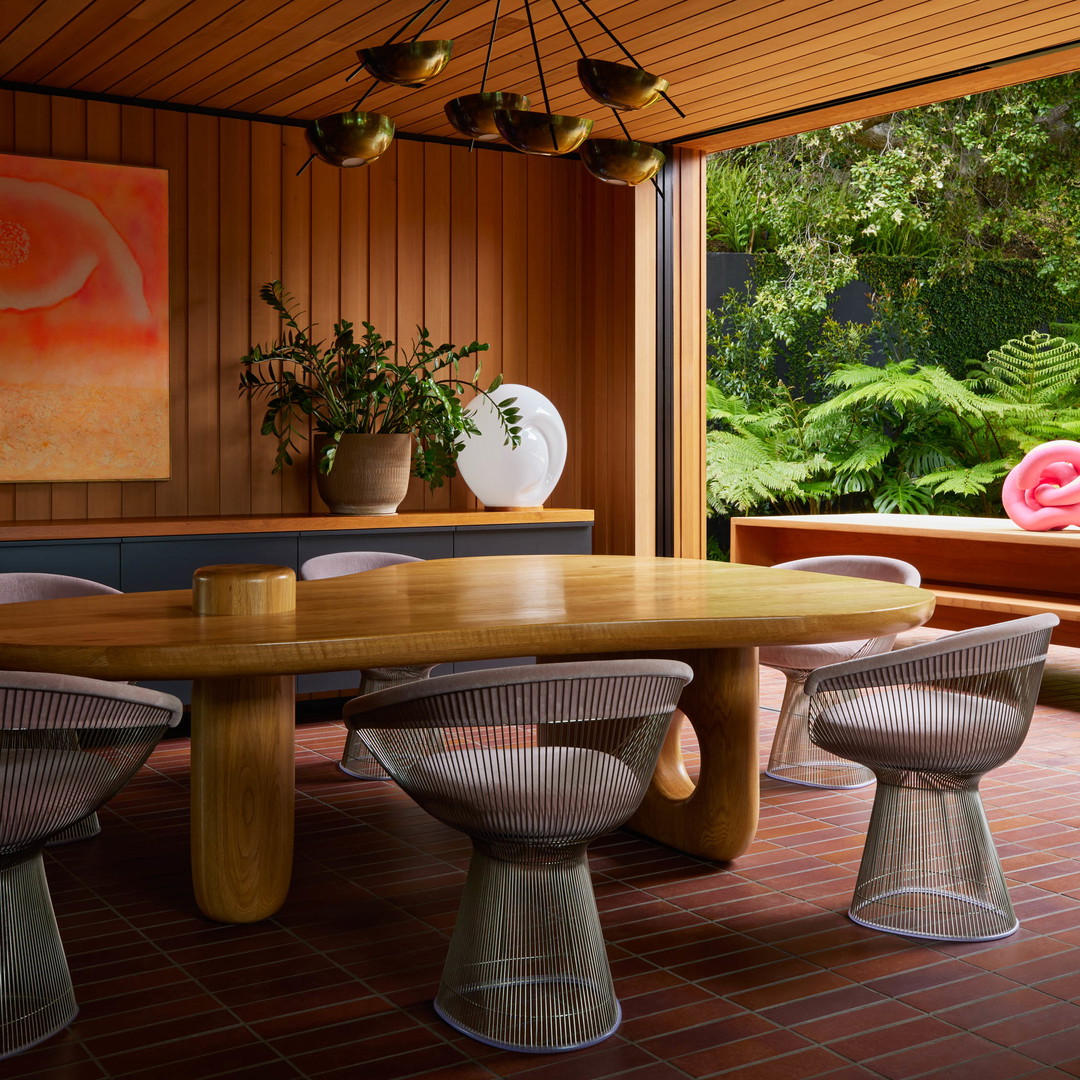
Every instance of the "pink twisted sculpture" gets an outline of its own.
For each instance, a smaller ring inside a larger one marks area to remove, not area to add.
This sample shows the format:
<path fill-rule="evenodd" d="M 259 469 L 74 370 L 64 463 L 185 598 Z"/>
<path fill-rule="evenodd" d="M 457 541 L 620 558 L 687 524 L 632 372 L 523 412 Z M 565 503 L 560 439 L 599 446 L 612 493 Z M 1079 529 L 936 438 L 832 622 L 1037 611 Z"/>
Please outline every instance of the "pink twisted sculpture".
<path fill-rule="evenodd" d="M 1080 442 L 1068 440 L 1054 440 L 1034 448 L 1008 474 L 1002 490 L 1002 502 L 1009 519 L 1027 531 L 1049 531 L 1062 529 L 1070 525 L 1080 525 Z"/>

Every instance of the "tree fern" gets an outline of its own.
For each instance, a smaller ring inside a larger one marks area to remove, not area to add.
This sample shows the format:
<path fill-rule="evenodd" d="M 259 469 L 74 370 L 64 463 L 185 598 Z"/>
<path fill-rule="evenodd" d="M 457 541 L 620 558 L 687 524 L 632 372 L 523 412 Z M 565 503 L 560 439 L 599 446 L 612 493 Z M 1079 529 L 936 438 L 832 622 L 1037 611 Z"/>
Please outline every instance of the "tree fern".
<path fill-rule="evenodd" d="M 943 468 L 919 477 L 915 482 L 920 487 L 927 488 L 935 495 L 951 494 L 962 496 L 976 496 L 981 495 L 1004 478 L 1015 463 L 1005 459 L 1000 459 L 989 462 L 980 462 L 968 467 Z"/>
<path fill-rule="evenodd" d="M 779 456 L 776 443 L 749 433 L 739 434 L 724 431 L 708 433 L 706 439 L 706 498 L 711 510 L 718 513 L 747 512 L 784 501 L 804 499 L 805 495 L 802 485 L 826 465 L 825 459 L 817 455 L 799 460 L 784 460 Z"/>
<path fill-rule="evenodd" d="M 1080 343 L 1033 331 L 1021 338 L 1008 340 L 998 349 L 990 350 L 983 365 L 973 373 L 974 380 L 1003 401 L 1030 407 L 1076 403 L 1078 381 L 1080 377 Z"/>
<path fill-rule="evenodd" d="M 913 360 L 903 360 L 888 363 L 882 367 L 866 364 L 846 364 L 834 371 L 826 381 L 829 385 L 842 388 L 836 396 L 815 407 L 813 414 L 818 417 L 848 411 L 859 405 L 889 405 L 902 417 L 911 408 L 946 406 L 956 413 L 976 416 L 1001 415 L 1010 411 L 1008 405 L 980 395 L 939 367 L 930 365 L 919 368 Z"/>

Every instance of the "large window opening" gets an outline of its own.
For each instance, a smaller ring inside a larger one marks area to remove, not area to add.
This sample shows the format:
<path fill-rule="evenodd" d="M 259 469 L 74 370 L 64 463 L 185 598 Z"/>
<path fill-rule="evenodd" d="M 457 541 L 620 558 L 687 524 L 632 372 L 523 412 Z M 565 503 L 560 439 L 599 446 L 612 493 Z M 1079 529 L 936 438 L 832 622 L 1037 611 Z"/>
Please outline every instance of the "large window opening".
<path fill-rule="evenodd" d="M 727 545 L 725 523 L 731 515 L 863 511 L 1001 516 L 1002 479 L 1030 447 L 1047 440 L 1080 435 L 1080 74 L 1070 74 L 718 153 L 707 162 L 708 381 L 707 488 L 710 555 L 721 558 Z"/>

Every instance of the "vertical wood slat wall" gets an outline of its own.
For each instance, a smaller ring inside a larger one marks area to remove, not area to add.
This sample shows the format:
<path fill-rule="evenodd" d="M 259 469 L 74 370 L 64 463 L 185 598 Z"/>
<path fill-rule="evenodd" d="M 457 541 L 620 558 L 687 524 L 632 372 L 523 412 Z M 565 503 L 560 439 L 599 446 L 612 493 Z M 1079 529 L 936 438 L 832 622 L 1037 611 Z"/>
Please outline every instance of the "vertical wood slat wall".
<path fill-rule="evenodd" d="M 652 189 L 616 189 L 593 180 L 578 162 L 399 141 L 369 169 L 335 170 L 316 163 L 299 178 L 294 175 L 308 155 L 300 128 L 0 90 L 0 151 L 162 167 L 169 171 L 170 240 L 171 478 L 165 482 L 0 485 L 0 521 L 319 512 L 309 457 L 273 476 L 274 440 L 258 435 L 262 409 L 238 397 L 239 358 L 251 344 L 276 337 L 277 320 L 256 295 L 260 283 L 280 278 L 326 335 L 337 317 L 370 321 L 394 340 L 411 341 L 416 323 L 425 323 L 435 341 L 486 341 L 492 348 L 480 356 L 484 381 L 501 371 L 508 382 L 526 383 L 552 399 L 568 424 L 569 465 L 549 505 L 592 507 L 596 512 L 595 550 L 606 553 L 647 553 L 653 508 L 649 496 L 653 431 L 641 429 L 648 415 L 654 328 L 648 283 L 655 261 L 655 240 L 643 226 L 651 212 Z M 433 492 L 415 479 L 402 509 L 475 508 L 475 500 L 460 478 Z M 687 493 L 685 518 L 701 517 L 701 487 Z"/>

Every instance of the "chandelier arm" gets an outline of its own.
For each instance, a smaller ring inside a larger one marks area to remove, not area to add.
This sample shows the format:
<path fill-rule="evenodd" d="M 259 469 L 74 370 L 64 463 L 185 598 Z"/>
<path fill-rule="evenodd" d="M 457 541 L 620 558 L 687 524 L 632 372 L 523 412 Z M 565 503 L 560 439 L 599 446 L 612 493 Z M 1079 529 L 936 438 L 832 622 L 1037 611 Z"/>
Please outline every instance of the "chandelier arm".
<path fill-rule="evenodd" d="M 615 34 L 606 25 L 600 17 L 592 11 L 588 4 L 587 0 L 578 0 L 579 4 L 594 21 L 612 40 L 636 68 L 642 67 L 630 51 L 626 48 Z M 686 115 L 665 91 L 662 96 L 680 117 L 685 119 Z"/>
<path fill-rule="evenodd" d="M 543 71 L 534 22 L 531 11 L 530 0 L 524 0 L 524 5 L 528 22 L 533 49 L 546 110 L 550 115 L 551 111 L 549 98 Z M 553 142 L 556 142 L 553 132 Z"/>
<path fill-rule="evenodd" d="M 313 151 L 303 165 L 297 170 L 295 176 L 298 177 L 309 167 L 317 155 Z"/>
<path fill-rule="evenodd" d="M 352 107 L 351 111 L 357 111 L 363 102 L 379 84 L 379 80 L 376 78 L 366 90 Z"/>
<path fill-rule="evenodd" d="M 588 59 L 586 52 L 571 25 L 558 0 L 552 0 L 553 5 L 583 59 Z"/>
<path fill-rule="evenodd" d="M 485 91 L 488 72 L 492 54 L 494 42 L 496 35 L 497 25 L 499 20 L 502 0 L 496 0 L 495 9 L 482 77 L 480 88 L 481 94 Z"/>
<path fill-rule="evenodd" d="M 443 0 L 438 8 L 417 32 L 412 39 L 413 42 L 417 41 L 420 37 L 439 17 L 451 1 L 449 0 Z"/>
<path fill-rule="evenodd" d="M 438 0 L 427 0 L 427 2 L 417 11 L 401 26 L 394 33 L 384 44 L 392 44 L 397 37 L 405 32 L 410 25 L 424 14 Z"/>

